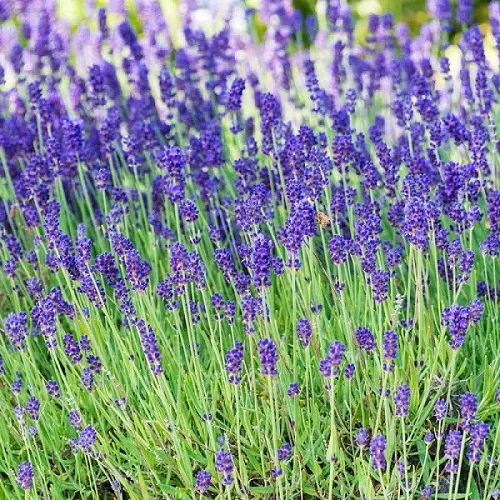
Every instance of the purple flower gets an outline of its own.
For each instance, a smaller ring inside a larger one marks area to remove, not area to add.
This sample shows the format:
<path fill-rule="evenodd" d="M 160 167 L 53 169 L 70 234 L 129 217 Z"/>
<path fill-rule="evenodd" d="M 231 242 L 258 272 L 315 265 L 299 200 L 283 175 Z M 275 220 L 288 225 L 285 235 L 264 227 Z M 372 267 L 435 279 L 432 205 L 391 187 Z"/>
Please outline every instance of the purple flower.
<path fill-rule="evenodd" d="M 456 19 L 457 23 L 470 24 L 472 20 L 473 0 L 460 0 L 457 2 L 457 6 Z"/>
<path fill-rule="evenodd" d="M 273 148 L 273 138 L 272 134 L 274 129 L 278 124 L 281 118 L 281 107 L 278 99 L 273 95 L 269 93 L 265 93 L 260 96 L 258 105 L 261 117 L 262 148 L 263 154 L 269 154 Z"/>
<path fill-rule="evenodd" d="M 433 495 L 435 491 L 435 489 L 433 486 L 427 485 L 422 490 L 421 495 L 421 499 L 424 500 L 430 500 Z"/>
<path fill-rule="evenodd" d="M 372 333 L 368 328 L 364 327 L 359 327 L 355 333 L 356 339 L 360 347 L 365 350 L 369 352 L 375 349 L 376 346 L 375 339 Z"/>
<path fill-rule="evenodd" d="M 19 465 L 18 470 L 17 477 L 17 481 L 20 487 L 25 490 L 31 489 L 33 485 L 34 473 L 34 469 L 29 461 L 25 461 Z"/>
<path fill-rule="evenodd" d="M 338 366 L 342 363 L 344 356 L 345 350 L 345 346 L 339 341 L 333 341 L 330 345 L 326 356 L 319 364 L 319 369 L 324 377 L 336 376 L 338 373 Z"/>
<path fill-rule="evenodd" d="M 81 449 L 86 452 L 89 451 L 94 444 L 97 438 L 97 434 L 94 428 L 90 425 L 87 425 L 80 433 L 78 439 L 78 444 Z"/>
<path fill-rule="evenodd" d="M 219 293 L 216 293 L 212 295 L 211 299 L 211 303 L 215 310 L 216 311 L 215 318 L 219 320 L 223 317 L 222 311 L 224 310 L 224 306 L 225 304 L 223 296 Z"/>
<path fill-rule="evenodd" d="M 287 391 L 287 395 L 290 397 L 294 397 L 298 395 L 300 392 L 300 387 L 298 383 L 290 383 L 289 387 Z"/>
<path fill-rule="evenodd" d="M 383 340 L 383 351 L 385 360 L 389 360 L 389 363 L 385 362 L 383 365 L 384 370 L 391 371 L 394 367 L 394 361 L 397 357 L 398 345 L 398 336 L 394 331 L 390 330 L 384 333 Z"/>
<path fill-rule="evenodd" d="M 221 449 L 216 453 L 215 460 L 215 466 L 217 470 L 222 476 L 222 483 L 227 486 L 231 485 L 235 479 L 232 474 L 234 467 L 231 452 Z"/>
<path fill-rule="evenodd" d="M 23 350 L 25 347 L 25 341 L 27 337 L 27 316 L 25 312 L 20 312 L 18 313 L 11 313 L 5 318 L 4 323 L 6 333 L 12 345 L 19 350 Z"/>
<path fill-rule="evenodd" d="M 70 449 L 73 454 L 73 455 L 77 455 L 79 451 L 78 444 L 78 438 L 76 437 L 72 437 L 69 439 L 69 443 Z"/>
<path fill-rule="evenodd" d="M 18 377 L 13 381 L 11 385 L 11 389 L 14 394 L 19 394 L 23 386 L 23 382 L 20 376 L 19 375 L 21 374 L 18 374 Z"/>
<path fill-rule="evenodd" d="M 78 343 L 74 338 L 72 334 L 68 334 L 63 337 L 65 354 L 70 358 L 72 364 L 76 364 L 80 362 L 82 358 L 80 347 Z"/>
<path fill-rule="evenodd" d="M 347 258 L 346 243 L 342 235 L 335 235 L 329 240 L 329 245 L 330 255 L 333 263 L 337 265 L 345 262 Z"/>
<path fill-rule="evenodd" d="M 402 228 L 404 235 L 408 242 L 423 250 L 427 249 L 429 241 L 428 233 L 431 226 L 431 221 L 437 217 L 437 208 L 434 203 L 417 197 L 413 197 L 406 202 L 404 209 L 404 219 L 402 224 Z M 429 103 L 433 101 L 427 100 Z"/>
<path fill-rule="evenodd" d="M 98 24 L 101 35 L 104 39 L 108 37 L 109 33 L 109 31 L 107 25 L 107 19 L 106 12 L 105 8 L 99 8 L 98 13 Z"/>
<path fill-rule="evenodd" d="M 278 359 L 278 355 L 276 345 L 272 339 L 267 338 L 263 338 L 258 342 L 258 346 L 260 361 L 262 366 L 261 373 L 264 375 L 277 375 L 278 373 L 276 366 Z"/>
<path fill-rule="evenodd" d="M 388 295 L 390 274 L 389 271 L 383 270 L 375 270 L 371 275 L 370 279 L 370 283 L 372 288 L 373 295 L 373 299 L 376 303 L 380 303 L 386 300 Z"/>
<path fill-rule="evenodd" d="M 203 288 L 205 280 L 204 275 L 205 271 L 203 263 L 197 252 L 188 252 L 184 246 L 180 242 L 175 242 L 170 247 L 170 266 L 172 270 L 171 280 L 177 287 L 177 293 L 179 294 L 183 293 L 185 287 L 192 282 L 199 288 Z"/>
<path fill-rule="evenodd" d="M 410 399 L 410 395 L 411 395 L 409 386 L 406 384 L 401 384 L 396 390 L 395 397 L 394 395 L 395 412 L 397 416 L 404 417 L 408 416 L 409 410 Z"/>
<path fill-rule="evenodd" d="M 149 280 L 149 275 L 151 271 L 151 265 L 144 260 L 142 260 L 138 251 L 134 249 L 129 249 L 125 255 L 126 277 L 131 283 L 133 290 L 144 291 L 147 287 Z"/>
<path fill-rule="evenodd" d="M 242 101 L 242 95 L 245 88 L 245 80 L 238 77 L 233 82 L 230 89 L 228 94 L 226 106 L 229 111 L 236 112 L 241 109 Z"/>
<path fill-rule="evenodd" d="M 452 12 L 450 0 L 427 0 L 427 8 L 429 13 L 431 17 L 443 21 L 447 21 L 451 20 Z"/>
<path fill-rule="evenodd" d="M 298 253 L 307 237 L 311 237 L 315 235 L 316 231 L 315 216 L 315 210 L 310 201 L 304 200 L 294 204 L 284 226 L 278 229 L 278 239 L 284 245 L 290 256 L 287 266 L 296 269 L 300 268 L 301 264 Z"/>
<path fill-rule="evenodd" d="M 448 327 L 450 334 L 450 339 L 449 343 L 452 348 L 456 350 L 463 344 L 469 324 L 469 312 L 467 307 L 456 305 L 450 306 L 452 307 L 445 308 L 441 316 L 441 324 Z"/>
<path fill-rule="evenodd" d="M 297 335 L 303 347 L 308 347 L 309 343 L 312 336 L 312 329 L 311 324 L 309 320 L 305 318 L 301 318 L 298 322 L 297 327 Z"/>
<path fill-rule="evenodd" d="M 254 332 L 253 323 L 258 315 L 262 314 L 263 308 L 262 299 L 259 297 L 253 297 L 249 294 L 245 294 L 241 300 L 241 310 L 243 317 L 243 328 L 247 334 L 251 334 Z"/>
<path fill-rule="evenodd" d="M 447 403 L 445 399 L 439 399 L 436 403 L 434 409 L 434 414 L 436 418 L 437 421 L 441 421 L 445 419 L 447 414 Z"/>
<path fill-rule="evenodd" d="M 426 444 L 428 445 L 432 443 L 434 439 L 434 434 L 431 432 L 426 432 L 423 439 Z"/>
<path fill-rule="evenodd" d="M 49 395 L 54 397 L 57 399 L 61 398 L 60 397 L 60 388 L 58 383 L 54 380 L 48 380 L 46 384 L 46 388 Z"/>
<path fill-rule="evenodd" d="M 212 476 L 210 472 L 206 470 L 201 470 L 197 473 L 196 478 L 196 480 L 195 489 L 201 493 L 206 493 L 210 486 L 211 482 Z"/>
<path fill-rule="evenodd" d="M 458 472 L 458 464 L 455 462 L 459 457 L 462 444 L 462 432 L 458 430 L 450 430 L 445 440 L 445 448 L 444 450 L 445 456 L 448 460 L 445 469 L 447 472 L 454 473 Z"/>
<path fill-rule="evenodd" d="M 140 334 L 142 347 L 153 374 L 157 376 L 163 373 L 163 369 L 161 365 L 161 356 L 155 334 L 151 326 L 147 325 L 143 320 L 139 320 L 136 324 Z"/>
<path fill-rule="evenodd" d="M 270 470 L 272 478 L 277 478 L 281 476 L 283 474 L 283 470 L 282 468 L 274 467 Z"/>
<path fill-rule="evenodd" d="M 478 299 L 474 299 L 474 300 L 470 302 L 468 306 L 469 320 L 473 324 L 478 322 L 481 318 L 484 310 L 484 304 Z"/>
<path fill-rule="evenodd" d="M 28 291 L 30 295 L 37 299 L 40 299 L 43 291 L 43 286 L 41 282 L 38 278 L 31 278 L 26 281 L 26 286 Z"/>
<path fill-rule="evenodd" d="M 471 462 L 479 462 L 484 448 L 484 441 L 486 440 L 489 430 L 489 425 L 483 422 L 479 422 L 472 425 L 470 430 L 470 434 L 469 449 L 467 453 L 467 456 Z"/>
<path fill-rule="evenodd" d="M 362 448 L 367 446 L 369 441 L 369 432 L 366 428 L 361 428 L 356 432 L 355 441 L 358 446 Z"/>
<path fill-rule="evenodd" d="M 383 470 L 387 467 L 385 455 L 386 447 L 386 438 L 382 435 L 377 435 L 372 438 L 370 445 L 370 451 L 371 461 L 372 467 L 376 470 Z"/>
<path fill-rule="evenodd" d="M 94 380 L 93 374 L 91 368 L 89 367 L 85 367 L 82 371 L 81 376 L 81 380 L 84 387 L 89 391 L 91 391 L 93 386 Z"/>
<path fill-rule="evenodd" d="M 477 406 L 478 408 L 477 397 L 472 393 L 468 392 L 460 396 L 459 401 L 459 406 L 462 419 L 460 423 L 461 428 L 465 431 L 469 431 L 471 427 L 471 422 L 473 422 L 476 416 Z"/>
<path fill-rule="evenodd" d="M 190 200 L 185 200 L 180 203 L 179 210 L 182 220 L 189 223 L 195 222 L 199 216 L 199 211 L 195 203 Z"/>
<path fill-rule="evenodd" d="M 235 341 L 233 348 L 228 350 L 226 354 L 225 361 L 225 368 L 229 375 L 229 382 L 233 384 L 239 384 L 241 380 L 241 371 L 244 355 L 244 347 L 243 343 L 239 341 Z"/>
<path fill-rule="evenodd" d="M 234 301 L 227 301 L 225 305 L 225 317 L 228 323 L 231 324 L 233 323 L 235 314 L 236 312 L 236 305 Z"/>
<path fill-rule="evenodd" d="M 344 373 L 345 377 L 349 380 L 352 379 L 355 373 L 356 368 L 354 364 L 353 363 L 349 363 L 345 366 Z"/>
<path fill-rule="evenodd" d="M 458 277 L 459 283 L 465 283 L 469 280 L 472 270 L 474 263 L 475 255 L 473 251 L 467 250 L 462 252 L 461 256 L 460 265 L 460 274 Z M 482 304 L 479 300 L 479 304 L 473 304 L 473 309 L 478 307 L 481 308 Z M 481 317 L 482 313 L 482 309 L 480 309 L 479 318 Z M 471 306 L 469 305 L 469 311 Z"/>
<path fill-rule="evenodd" d="M 15 414 L 17 420 L 21 426 L 24 426 L 24 419 L 25 409 L 21 406 L 16 406 L 14 410 L 14 414 Z"/>
<path fill-rule="evenodd" d="M 322 304 L 318 304 L 313 301 L 311 301 L 310 306 L 311 312 L 318 314 L 323 310 L 323 306 Z"/>
<path fill-rule="evenodd" d="M 46 296 L 38 301 L 38 302 L 32 310 L 31 315 L 34 323 L 41 331 L 46 340 L 46 346 L 50 349 L 56 348 L 57 342 L 55 337 L 56 329 L 56 308 L 52 299 L 51 296 Z"/>
<path fill-rule="evenodd" d="M 407 489 L 411 488 L 411 482 L 407 482 L 405 478 L 406 474 L 407 466 L 404 460 L 398 460 L 396 464 L 396 468 L 400 477 L 401 477 L 401 483 L 404 488 Z"/>
<path fill-rule="evenodd" d="M 71 410 L 69 413 L 69 420 L 72 426 L 76 428 L 78 428 L 82 422 L 82 417 L 80 413 L 76 410 Z"/>
<path fill-rule="evenodd" d="M 258 234 L 254 239 L 251 255 L 250 267 L 252 271 L 252 275 L 253 281 L 256 287 L 266 287 L 271 285 L 270 276 L 272 265 L 272 242 L 262 234 Z"/>
<path fill-rule="evenodd" d="M 31 418 L 35 421 L 39 419 L 40 403 L 38 399 L 37 399 L 33 396 L 31 396 L 28 400 L 25 407 L 26 411 Z"/>
<path fill-rule="evenodd" d="M 87 362 L 89 365 L 90 370 L 94 373 L 98 374 L 101 372 L 102 364 L 99 357 L 95 355 L 91 354 L 87 356 Z M 80 346 L 82 345 L 80 341 Z"/>
<path fill-rule="evenodd" d="M 277 457 L 280 462 L 288 460 L 292 455 L 292 448 L 290 444 L 288 443 L 284 443 L 277 451 Z"/>

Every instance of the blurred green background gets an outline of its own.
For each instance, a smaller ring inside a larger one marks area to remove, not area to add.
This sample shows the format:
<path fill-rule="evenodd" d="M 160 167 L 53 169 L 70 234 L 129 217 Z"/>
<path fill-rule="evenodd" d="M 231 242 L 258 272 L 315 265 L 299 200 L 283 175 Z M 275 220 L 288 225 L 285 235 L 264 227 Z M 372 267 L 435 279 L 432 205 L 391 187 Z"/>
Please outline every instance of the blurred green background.
<path fill-rule="evenodd" d="M 413 34 L 417 33 L 421 25 L 429 20 L 426 8 L 426 0 L 352 0 L 347 2 L 352 8 L 353 14 L 357 20 L 356 29 L 356 35 L 362 40 L 366 31 L 367 19 L 371 13 L 380 14 L 386 12 L 390 12 L 394 15 L 396 22 L 407 22 Z M 59 14 L 68 20 L 73 28 L 77 27 L 79 23 L 85 20 L 85 3 L 89 0 L 57 0 Z M 201 7 L 214 6 L 227 6 L 228 4 L 241 2 L 248 7 L 258 8 L 264 2 L 270 0 L 199 0 L 194 3 Z M 488 22 L 488 0 L 474 0 L 473 21 L 485 30 Z M 180 0 L 157 0 L 168 19 L 177 25 L 178 20 L 174 20 L 179 11 Z M 317 2 L 327 0 L 292 0 L 294 7 L 302 12 L 305 17 L 315 13 Z M 137 7 L 137 0 L 123 0 L 125 6 L 130 13 L 133 23 Z M 99 7 L 105 6 L 111 2 L 116 3 L 116 0 L 96 0 L 95 4 Z M 453 7 L 456 9 L 457 0 L 452 0 Z M 459 30 L 460 26 L 455 26 L 455 31 Z M 135 26 L 140 30 L 141 26 Z"/>
<path fill-rule="evenodd" d="M 367 18 L 371 13 L 380 14 L 389 12 L 394 15 L 396 22 L 407 22 L 413 34 L 417 33 L 421 25 L 429 20 L 426 8 L 426 0 L 356 0 L 347 2 L 352 8 L 354 14 L 359 21 L 360 27 L 365 28 Z M 473 22 L 484 26 L 488 21 L 488 4 L 491 2 L 487 0 L 474 0 Z M 293 0 L 293 4 L 306 15 L 314 12 L 315 6 L 318 0 Z M 457 0 L 451 0 L 454 10 L 456 10 Z"/>

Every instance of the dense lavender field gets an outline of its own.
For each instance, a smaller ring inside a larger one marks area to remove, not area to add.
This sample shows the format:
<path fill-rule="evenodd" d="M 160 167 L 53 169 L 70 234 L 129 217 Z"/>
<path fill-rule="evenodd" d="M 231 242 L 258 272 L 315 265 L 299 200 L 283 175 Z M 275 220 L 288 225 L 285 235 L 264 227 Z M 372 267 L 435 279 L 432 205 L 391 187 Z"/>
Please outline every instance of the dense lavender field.
<path fill-rule="evenodd" d="M 198 498 L 493 499 L 500 498 L 500 268 L 500 186 L 499 95 L 500 3 L 490 2 L 488 27 L 471 24 L 471 1 L 429 1 L 430 20 L 415 38 L 389 14 L 370 17 L 366 39 L 355 40 L 351 8 L 337 0 L 317 3 L 317 16 L 302 19 L 286 0 L 272 0 L 255 12 L 237 2 L 221 17 L 182 1 L 177 19 L 152 2 L 139 1 L 133 15 L 112 4 L 108 10 L 88 7 L 85 23 L 72 32 L 48 1 L 0 3 L 0 498 L 82 499 L 86 498 L 181 499 Z"/>

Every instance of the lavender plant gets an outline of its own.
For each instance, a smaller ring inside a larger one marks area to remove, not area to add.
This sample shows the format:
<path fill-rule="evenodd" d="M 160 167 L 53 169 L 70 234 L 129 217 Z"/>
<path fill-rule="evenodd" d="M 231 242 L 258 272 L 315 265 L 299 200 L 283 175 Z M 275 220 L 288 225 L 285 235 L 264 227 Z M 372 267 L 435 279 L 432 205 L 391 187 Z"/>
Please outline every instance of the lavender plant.
<path fill-rule="evenodd" d="M 500 2 L 490 2 L 488 27 L 472 24 L 472 1 L 428 1 L 429 19 L 415 37 L 389 14 L 371 15 L 365 40 L 355 36 L 356 21 L 348 4 L 340 0 L 319 1 L 316 16 L 303 19 L 288 0 L 264 1 L 256 11 L 237 1 L 223 16 L 197 9 L 196 2 L 180 1 L 180 24 L 155 1 L 143 0 L 130 13 L 117 1 L 104 10 L 87 1 L 85 20 L 73 32 L 57 14 L 54 2 L 0 2 L 0 497 L 5 498 L 367 498 L 497 499 L 500 489 L 500 349 L 498 257 L 500 253 L 500 110 Z"/>

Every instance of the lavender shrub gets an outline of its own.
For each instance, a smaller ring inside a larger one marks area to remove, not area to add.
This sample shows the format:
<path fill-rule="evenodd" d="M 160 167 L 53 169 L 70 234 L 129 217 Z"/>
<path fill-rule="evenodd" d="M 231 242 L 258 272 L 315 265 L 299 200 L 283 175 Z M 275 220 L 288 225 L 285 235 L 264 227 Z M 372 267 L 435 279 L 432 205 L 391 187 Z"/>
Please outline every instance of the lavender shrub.
<path fill-rule="evenodd" d="M 318 2 L 316 15 L 303 19 L 290 0 L 265 1 L 255 10 L 236 0 L 230 8 L 183 0 L 163 10 L 154 0 L 133 3 L 110 2 L 107 9 L 85 1 L 83 21 L 72 31 L 56 9 L 56 2 L 0 2 L 0 436 L 0 496 L 7 498 L 326 498 L 497 498 L 500 490 L 499 336 L 500 256 L 500 72 L 500 2 L 489 2 L 489 25 L 473 25 L 473 1 L 428 1 L 429 20 L 415 36 L 389 14 L 370 16 L 365 38 L 360 40 L 353 12 L 344 0 Z"/>

